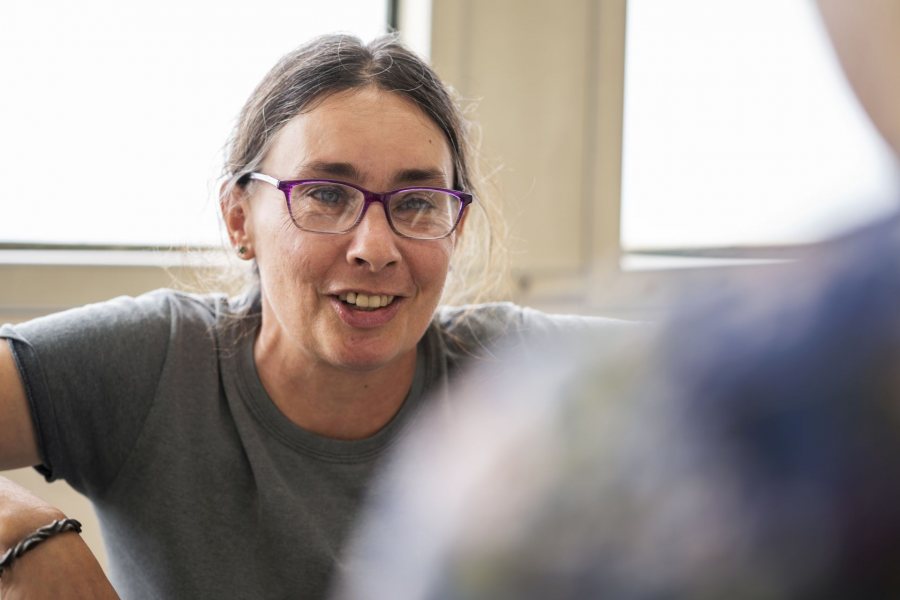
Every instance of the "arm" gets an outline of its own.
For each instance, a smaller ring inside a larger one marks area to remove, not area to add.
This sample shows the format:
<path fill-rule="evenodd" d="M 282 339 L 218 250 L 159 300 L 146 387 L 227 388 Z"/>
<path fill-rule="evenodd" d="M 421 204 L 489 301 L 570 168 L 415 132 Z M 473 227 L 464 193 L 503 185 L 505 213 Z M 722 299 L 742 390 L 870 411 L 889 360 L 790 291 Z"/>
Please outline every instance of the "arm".
<path fill-rule="evenodd" d="M 40 462 L 36 439 L 24 388 L 18 374 L 7 340 L 0 339 L 0 470 L 4 470 L 35 465 Z"/>
<path fill-rule="evenodd" d="M 51 538 L 19 558 L 0 578 L 0 595 L 5 600 L 14 600 L 18 598 L 117 598 L 101 567 L 80 536 L 69 532 Z M 7 341 L 0 338 L 0 470 L 34 465 L 41 461 L 25 392 Z M 64 516 L 61 512 L 6 478 L 0 477 L 0 555 L 36 529 Z"/>

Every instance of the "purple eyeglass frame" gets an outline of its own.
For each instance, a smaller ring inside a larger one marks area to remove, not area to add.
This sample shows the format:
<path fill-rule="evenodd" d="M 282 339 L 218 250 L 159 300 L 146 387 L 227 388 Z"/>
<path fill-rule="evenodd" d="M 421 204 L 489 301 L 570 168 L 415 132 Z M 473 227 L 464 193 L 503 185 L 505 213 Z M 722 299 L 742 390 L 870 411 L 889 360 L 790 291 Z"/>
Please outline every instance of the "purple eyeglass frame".
<path fill-rule="evenodd" d="M 472 203 L 474 199 L 471 194 L 455 190 L 424 186 L 416 186 L 403 188 L 383 193 L 373 192 L 354 184 L 344 181 L 328 179 L 314 179 L 280 180 L 260 172 L 252 172 L 247 175 L 247 179 L 262 181 L 274 186 L 284 194 L 288 211 L 292 221 L 298 229 L 315 233 L 330 234 L 341 234 L 349 232 L 361 222 L 371 204 L 376 202 L 381 203 L 388 223 L 392 231 L 397 235 L 404 238 L 428 240 L 442 239 L 452 234 L 458 225 L 468 205 Z M 302 227 L 294 220 L 291 205 L 290 195 L 293 188 L 298 185 L 311 183 L 330 183 L 343 185 L 357 190 L 364 195 L 364 203 L 360 212 L 353 224 L 345 230 L 336 232 L 323 232 L 306 229 Z M 433 191 L 442 192 L 453 196 L 460 200 L 460 208 L 452 227 L 447 233 L 441 236 L 431 238 L 427 237 L 423 238 L 411 236 L 398 231 L 389 213 L 388 204 L 390 197 L 399 193 L 416 190 Z"/>

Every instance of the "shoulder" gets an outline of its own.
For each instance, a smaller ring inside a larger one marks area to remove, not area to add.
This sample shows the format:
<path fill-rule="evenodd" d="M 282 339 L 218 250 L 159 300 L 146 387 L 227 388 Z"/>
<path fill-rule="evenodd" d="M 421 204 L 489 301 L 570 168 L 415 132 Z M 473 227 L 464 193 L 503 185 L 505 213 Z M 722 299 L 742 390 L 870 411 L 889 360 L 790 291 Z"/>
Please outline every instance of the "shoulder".
<path fill-rule="evenodd" d="M 176 324 L 196 323 L 207 327 L 212 326 L 228 304 L 225 296 L 189 294 L 168 289 L 159 289 L 137 296 L 122 296 L 105 301 L 86 305 L 35 319 L 15 326 L 14 330 L 25 339 L 39 339 L 48 336 L 57 340 L 72 338 L 86 342 L 114 337 L 138 336 L 139 340 L 155 334 L 167 338 Z"/>
<path fill-rule="evenodd" d="M 828 402 L 841 407 L 852 397 L 854 410 L 861 409 L 863 399 L 891 397 L 885 390 L 896 379 L 900 342 L 900 218 L 896 215 L 860 227 L 816 246 L 798 260 L 764 272 L 743 274 L 732 281 L 716 281 L 688 297 L 664 326 L 656 352 L 661 372 L 672 390 L 681 389 L 692 414 L 711 415 L 713 410 L 731 411 L 720 399 L 731 397 L 743 407 L 747 390 L 752 390 L 754 410 L 773 409 L 780 413 L 803 398 L 816 399 L 811 405 L 825 411 Z"/>
<path fill-rule="evenodd" d="M 439 325 L 446 331 L 465 331 L 503 334 L 512 332 L 533 333 L 544 331 L 577 330 L 588 329 L 595 330 L 609 328 L 613 329 L 634 326 L 633 322 L 601 317 L 570 314 L 553 314 L 522 306 L 509 302 L 496 302 L 492 303 L 457 306 L 443 306 L 438 309 L 436 319 Z"/>
<path fill-rule="evenodd" d="M 443 306 L 438 309 L 435 319 L 436 324 L 451 350 L 456 350 L 469 354 L 481 354 L 480 350 L 490 349 L 500 345 L 508 347 L 521 345 L 526 340 L 538 341 L 543 337 L 563 337 L 584 334 L 625 331 L 634 328 L 634 322 L 591 316 L 546 313 L 532 308 L 520 306 L 510 302 L 491 303 L 456 306 Z"/>

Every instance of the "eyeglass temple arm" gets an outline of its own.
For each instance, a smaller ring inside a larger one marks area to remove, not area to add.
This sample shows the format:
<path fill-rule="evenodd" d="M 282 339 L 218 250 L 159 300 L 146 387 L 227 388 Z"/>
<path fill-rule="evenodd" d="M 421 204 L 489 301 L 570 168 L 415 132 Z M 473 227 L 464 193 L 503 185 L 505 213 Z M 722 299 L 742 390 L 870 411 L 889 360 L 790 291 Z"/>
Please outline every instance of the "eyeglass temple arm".
<path fill-rule="evenodd" d="M 280 187 L 280 180 L 262 173 L 256 172 L 252 172 L 248 174 L 248 178 L 251 179 L 263 181 L 268 183 L 276 187 Z"/>

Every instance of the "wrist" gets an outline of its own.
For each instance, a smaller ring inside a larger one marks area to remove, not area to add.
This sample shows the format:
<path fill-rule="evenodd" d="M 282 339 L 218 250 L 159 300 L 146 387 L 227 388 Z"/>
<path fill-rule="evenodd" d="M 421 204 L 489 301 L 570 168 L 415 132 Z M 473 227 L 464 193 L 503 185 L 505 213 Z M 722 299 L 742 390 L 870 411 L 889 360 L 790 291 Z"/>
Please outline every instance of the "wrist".
<path fill-rule="evenodd" d="M 63 512 L 35 496 L 30 492 L 5 478 L 0 477 L 0 555 L 39 528 L 47 525 L 53 521 L 67 518 Z"/>
<path fill-rule="evenodd" d="M 79 521 L 72 519 L 59 519 L 39 528 L 22 539 L 0 556 L 0 579 L 8 571 L 12 564 L 26 554 L 52 538 L 70 532 L 80 534 L 82 526 Z"/>

